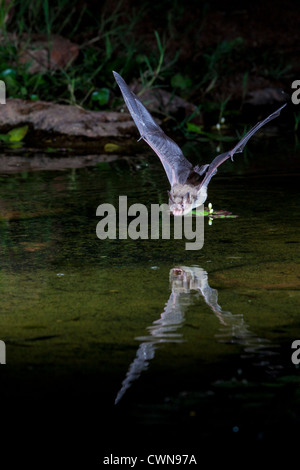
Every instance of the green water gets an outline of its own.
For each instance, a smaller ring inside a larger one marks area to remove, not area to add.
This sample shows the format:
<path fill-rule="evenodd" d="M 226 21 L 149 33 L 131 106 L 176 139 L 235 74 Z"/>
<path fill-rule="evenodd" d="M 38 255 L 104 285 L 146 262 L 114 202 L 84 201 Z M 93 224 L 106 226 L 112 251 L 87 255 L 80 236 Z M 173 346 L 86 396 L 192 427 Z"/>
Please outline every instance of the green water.
<path fill-rule="evenodd" d="M 166 202 L 167 179 L 153 157 L 117 161 L 75 170 L 2 173 L 0 177 L 0 246 L 1 338 L 6 343 L 6 364 L 1 367 L 1 398 L 18 402 L 22 412 L 39 419 L 39 413 L 67 413 L 69 427 L 77 420 L 79 441 L 82 428 L 90 447 L 89 456 L 97 460 L 110 451 L 117 453 L 122 447 L 136 449 L 135 443 L 139 438 L 139 449 L 166 448 L 181 453 L 187 446 L 196 454 L 207 448 L 205 442 L 249 442 L 251 446 L 264 445 L 281 436 L 294 434 L 300 419 L 299 368 L 291 360 L 293 340 L 300 339 L 299 303 L 299 205 L 297 152 L 292 145 L 288 156 L 275 146 L 261 153 L 255 148 L 255 168 L 252 155 L 240 157 L 235 166 L 230 164 L 210 183 L 208 200 L 216 210 L 228 210 L 239 217 L 233 219 L 205 220 L 205 244 L 200 251 L 185 251 L 185 240 L 99 240 L 96 235 L 98 205 L 106 202 L 117 205 L 119 195 L 128 195 L 128 204 Z M 100 423 L 107 439 L 101 439 L 89 430 L 92 422 Z M 30 412 L 20 405 L 30 399 Z M 269 153 L 276 164 L 270 169 Z M 125 431 L 130 422 L 131 432 Z"/>

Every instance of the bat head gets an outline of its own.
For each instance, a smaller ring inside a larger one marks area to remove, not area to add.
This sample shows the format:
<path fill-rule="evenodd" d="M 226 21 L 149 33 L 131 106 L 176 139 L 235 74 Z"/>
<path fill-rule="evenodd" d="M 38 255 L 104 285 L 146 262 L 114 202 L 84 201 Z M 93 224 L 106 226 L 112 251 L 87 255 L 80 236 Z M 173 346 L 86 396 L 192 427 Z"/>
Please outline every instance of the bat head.
<path fill-rule="evenodd" d="M 194 201 L 194 194 L 189 190 L 192 188 L 184 188 L 185 185 L 177 185 L 172 188 L 170 192 L 168 192 L 169 198 L 169 203 L 170 211 L 174 214 L 172 215 L 180 216 L 184 215 L 188 213 L 192 210 Z"/>
<path fill-rule="evenodd" d="M 183 292 L 188 293 L 192 290 L 202 290 L 208 287 L 208 276 L 206 271 L 199 267 L 193 267 L 179 266 L 170 270 L 169 277 L 173 292 L 181 293 Z"/>
<path fill-rule="evenodd" d="M 174 216 L 182 216 L 187 214 L 194 208 L 200 205 L 205 201 L 207 196 L 206 187 L 199 190 L 195 187 L 185 184 L 186 185 L 177 184 L 172 187 L 170 192 L 168 192 L 169 196 L 169 204 L 170 210 Z"/>

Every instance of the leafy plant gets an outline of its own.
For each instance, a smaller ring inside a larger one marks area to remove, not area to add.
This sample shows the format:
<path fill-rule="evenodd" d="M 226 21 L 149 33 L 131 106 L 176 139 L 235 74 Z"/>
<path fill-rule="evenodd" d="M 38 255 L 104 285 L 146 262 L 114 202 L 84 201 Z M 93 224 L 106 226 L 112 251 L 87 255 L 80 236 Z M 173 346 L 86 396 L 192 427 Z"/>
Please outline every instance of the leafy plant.
<path fill-rule="evenodd" d="M 158 60 L 154 59 L 156 61 L 154 65 L 151 63 L 153 60 L 145 55 L 139 56 L 139 63 L 141 64 L 145 63 L 146 67 L 145 71 L 141 73 L 142 88 L 138 94 L 138 95 L 142 95 L 146 89 L 152 88 L 156 79 L 164 72 L 169 68 L 173 66 L 177 60 L 179 55 L 179 51 L 178 50 L 173 59 L 164 65 L 164 59 L 165 55 L 166 47 L 165 41 L 162 42 L 159 35 L 157 31 L 154 31 L 155 36 L 159 53 Z"/>
<path fill-rule="evenodd" d="M 233 215 L 232 213 L 227 211 L 221 210 L 216 211 L 212 209 L 212 205 L 210 203 L 207 209 L 205 207 L 203 211 L 197 210 L 192 210 L 192 215 L 197 216 L 207 216 L 211 219 L 235 218 L 239 217 L 237 215 Z"/>
<path fill-rule="evenodd" d="M 205 67 L 206 73 L 203 74 L 203 77 L 199 84 L 202 86 L 206 85 L 205 93 L 209 92 L 215 87 L 218 77 L 224 73 L 230 73 L 233 66 L 232 64 L 235 59 L 238 52 L 242 47 L 244 43 L 243 39 L 240 36 L 230 41 L 223 41 L 217 44 L 215 48 L 204 54 Z"/>
<path fill-rule="evenodd" d="M 115 85 L 111 70 L 116 70 L 128 80 L 139 78 L 142 85 L 140 95 L 147 89 L 163 86 L 199 106 L 190 116 L 181 116 L 177 127 L 188 137 L 192 135 L 201 140 L 230 140 L 222 135 L 225 127 L 224 119 L 233 113 L 229 108 L 230 90 L 225 86 L 230 76 L 238 73 L 242 82 L 242 102 L 246 96 L 250 74 L 266 76 L 278 80 L 289 76 L 291 68 L 282 51 L 266 48 L 258 53 L 258 49 L 247 46 L 241 37 L 198 46 L 199 30 L 202 34 L 206 21 L 206 14 L 210 7 L 207 2 L 198 8 L 199 13 L 195 22 L 181 1 L 166 0 L 156 5 L 147 0 L 135 6 L 134 2 L 118 1 L 72 3 L 68 0 L 58 0 L 54 3 L 47 0 L 12 0 L 8 2 L 0 0 L 0 20 L 1 36 L 0 59 L 0 79 L 5 81 L 8 97 L 35 100 L 39 99 L 82 106 L 92 109 L 101 109 L 114 105 L 112 89 Z M 53 34 L 60 34 L 76 43 L 80 52 L 77 61 L 64 67 L 31 74 L 28 65 L 20 62 L 21 51 L 29 50 L 36 34 L 41 34 L 46 38 L 48 55 L 52 52 Z M 208 117 L 206 124 L 217 123 L 211 132 L 207 132 L 195 118 L 200 111 Z M 295 116 L 295 130 L 300 121 Z M 13 14 L 7 17 L 13 6 Z M 187 61 L 181 51 L 187 53 Z M 189 51 L 185 52 L 187 42 Z"/>
<path fill-rule="evenodd" d="M 8 143 L 18 143 L 22 141 L 26 135 L 28 131 L 28 126 L 26 125 L 27 126 L 18 127 L 11 130 L 5 134 L 0 134 L 0 141 Z"/>

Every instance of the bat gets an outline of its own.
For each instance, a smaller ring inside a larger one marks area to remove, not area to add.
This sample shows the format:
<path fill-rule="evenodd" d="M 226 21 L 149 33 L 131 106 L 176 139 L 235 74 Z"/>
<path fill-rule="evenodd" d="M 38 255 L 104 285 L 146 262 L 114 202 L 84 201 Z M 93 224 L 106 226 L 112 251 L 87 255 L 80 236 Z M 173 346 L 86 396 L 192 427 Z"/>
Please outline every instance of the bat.
<path fill-rule="evenodd" d="M 204 203 L 207 198 L 207 187 L 211 179 L 217 172 L 217 168 L 229 158 L 233 161 L 233 154 L 242 152 L 249 139 L 263 126 L 280 115 L 281 110 L 286 106 L 286 103 L 262 121 L 258 122 L 237 144 L 233 149 L 216 156 L 210 164 L 199 165 L 193 166 L 184 156 L 180 148 L 172 139 L 168 137 L 154 120 L 145 107 L 137 97 L 129 88 L 124 80 L 117 72 L 113 72 L 116 81 L 120 89 L 128 109 L 136 125 L 141 136 L 139 140 L 143 139 L 154 151 L 160 159 L 172 188 L 168 191 L 170 212 L 178 216 L 187 214 L 194 208 Z"/>

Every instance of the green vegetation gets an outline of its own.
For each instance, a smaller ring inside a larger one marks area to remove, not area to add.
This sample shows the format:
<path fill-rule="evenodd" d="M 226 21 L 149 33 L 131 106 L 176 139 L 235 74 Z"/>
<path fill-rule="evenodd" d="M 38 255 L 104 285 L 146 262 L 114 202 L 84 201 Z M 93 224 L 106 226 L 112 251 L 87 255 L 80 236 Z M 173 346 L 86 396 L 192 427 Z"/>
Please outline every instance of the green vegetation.
<path fill-rule="evenodd" d="M 180 1 L 173 2 L 166 0 L 154 5 L 147 0 L 137 4 L 121 0 L 110 2 L 84 2 L 74 3 L 67 0 L 58 0 L 52 4 L 49 0 L 14 0 L 7 2 L 0 0 L 0 79 L 5 81 L 8 97 L 35 100 L 43 100 L 71 104 L 94 110 L 113 109 L 120 101 L 112 75 L 112 70 L 116 70 L 124 76 L 128 82 L 138 80 L 140 84 L 139 96 L 147 89 L 155 87 L 163 88 L 182 97 L 196 106 L 198 111 L 193 111 L 187 116 L 178 116 L 179 127 L 186 133 L 195 133 L 201 138 L 210 140 L 212 135 L 204 132 L 199 121 L 200 111 L 208 116 L 208 122 L 222 126 L 227 115 L 234 115 L 233 109 L 237 109 L 236 103 L 231 109 L 230 103 L 234 98 L 229 84 L 233 77 L 239 77 L 236 84 L 240 86 L 240 104 L 246 99 L 250 75 L 285 81 L 292 69 L 282 52 L 267 49 L 263 52 L 250 48 L 243 37 L 220 40 L 216 37 L 204 44 L 196 38 L 204 32 L 209 7 L 201 7 L 193 0 L 188 10 Z M 71 41 L 77 49 L 77 56 L 63 66 L 41 68 L 33 73 L 30 60 L 24 60 L 24 53 L 32 54 L 42 46 L 36 45 L 38 35 L 42 35 L 44 43 L 43 47 L 50 63 L 54 35 L 59 35 Z M 192 7 L 197 7 L 197 15 L 191 16 Z M 188 38 L 188 47 L 183 45 L 184 38 Z M 220 131 L 213 135 L 221 139 Z"/>
<path fill-rule="evenodd" d="M 12 129 L 8 132 L 5 134 L 0 134 L 0 141 L 5 142 L 9 144 L 13 144 L 15 146 L 16 143 L 21 143 L 26 135 L 28 131 L 28 125 Z"/>

